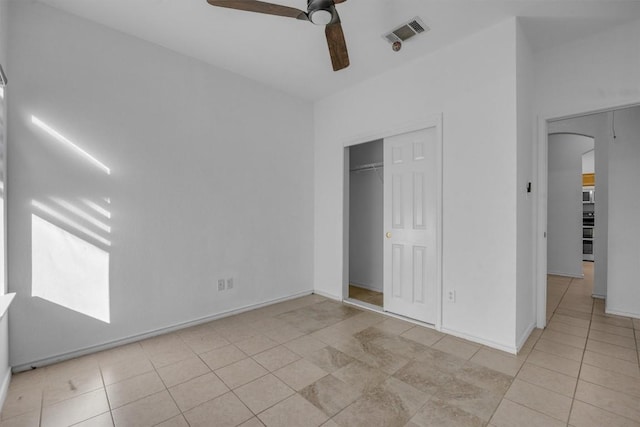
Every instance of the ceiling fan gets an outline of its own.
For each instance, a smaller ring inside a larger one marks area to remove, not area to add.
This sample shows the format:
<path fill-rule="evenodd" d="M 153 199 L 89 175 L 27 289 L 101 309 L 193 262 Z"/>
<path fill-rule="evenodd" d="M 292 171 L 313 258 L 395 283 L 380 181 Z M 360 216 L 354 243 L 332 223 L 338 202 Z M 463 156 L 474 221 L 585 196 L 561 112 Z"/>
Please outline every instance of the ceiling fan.
<path fill-rule="evenodd" d="M 324 25 L 330 55 L 334 71 L 338 71 L 349 66 L 349 58 L 340 18 L 334 6 L 347 0 L 307 0 L 307 12 L 295 8 L 254 0 L 206 0 L 210 5 L 234 9 L 280 16 L 288 17 L 310 22 L 317 25 Z"/>

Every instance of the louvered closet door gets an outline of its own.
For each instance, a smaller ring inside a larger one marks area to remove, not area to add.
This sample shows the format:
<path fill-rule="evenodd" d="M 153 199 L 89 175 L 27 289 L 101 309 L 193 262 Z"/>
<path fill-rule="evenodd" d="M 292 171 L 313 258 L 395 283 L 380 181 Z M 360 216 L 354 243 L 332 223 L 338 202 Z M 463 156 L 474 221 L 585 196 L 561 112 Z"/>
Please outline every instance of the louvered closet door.
<path fill-rule="evenodd" d="M 439 269 L 439 235 L 438 231 L 440 203 L 440 134 L 438 125 L 430 128 L 385 139 L 384 146 L 384 310 L 431 324 L 436 324 L 438 286 L 440 274 Z"/>

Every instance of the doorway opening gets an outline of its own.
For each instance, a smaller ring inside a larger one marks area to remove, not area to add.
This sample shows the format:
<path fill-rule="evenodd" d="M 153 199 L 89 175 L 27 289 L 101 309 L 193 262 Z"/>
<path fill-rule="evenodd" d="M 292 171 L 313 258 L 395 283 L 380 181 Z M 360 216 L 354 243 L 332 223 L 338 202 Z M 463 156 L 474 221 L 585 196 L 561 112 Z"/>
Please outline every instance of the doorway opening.
<path fill-rule="evenodd" d="M 611 108 L 568 116 L 544 119 L 540 122 L 539 161 L 538 173 L 540 190 L 538 202 L 538 327 L 546 327 L 554 314 L 589 317 L 596 314 L 615 314 L 634 317 L 640 313 L 640 306 L 632 304 L 634 293 L 624 282 L 640 273 L 637 262 L 630 262 L 629 251 L 634 252 L 633 240 L 640 239 L 640 231 L 633 224 L 634 208 L 628 193 L 636 187 L 629 183 L 640 177 L 637 166 L 630 164 L 640 156 L 639 134 L 640 105 L 630 105 Z M 574 154 L 562 168 L 558 167 L 567 148 L 567 142 L 572 142 Z M 558 222 L 558 214 L 565 209 L 565 218 Z M 562 297 L 571 294 L 571 299 Z"/>
<path fill-rule="evenodd" d="M 384 186 L 383 151 L 383 139 L 373 141 L 356 145 L 347 148 L 349 161 L 349 219 L 349 281 L 348 298 L 373 306 L 381 310 L 383 306 L 383 241 L 380 234 L 383 228 Z"/>

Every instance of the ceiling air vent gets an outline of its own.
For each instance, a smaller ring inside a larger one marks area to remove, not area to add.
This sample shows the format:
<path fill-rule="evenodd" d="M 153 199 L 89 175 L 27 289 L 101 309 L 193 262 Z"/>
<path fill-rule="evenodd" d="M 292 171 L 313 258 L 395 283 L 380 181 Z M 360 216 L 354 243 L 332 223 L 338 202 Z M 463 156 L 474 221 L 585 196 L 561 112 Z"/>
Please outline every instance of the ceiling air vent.
<path fill-rule="evenodd" d="M 429 29 L 419 17 L 416 17 L 411 20 L 403 24 L 391 31 L 383 35 L 383 38 L 390 43 L 399 42 L 403 42 L 409 39 L 418 34 L 423 33 L 429 30 Z"/>

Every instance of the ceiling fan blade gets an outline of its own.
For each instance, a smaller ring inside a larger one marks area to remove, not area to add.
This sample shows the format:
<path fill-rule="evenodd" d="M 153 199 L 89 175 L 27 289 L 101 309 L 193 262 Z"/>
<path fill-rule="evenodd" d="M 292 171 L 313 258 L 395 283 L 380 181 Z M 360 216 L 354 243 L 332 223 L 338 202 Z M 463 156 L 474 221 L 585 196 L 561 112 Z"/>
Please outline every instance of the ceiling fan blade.
<path fill-rule="evenodd" d="M 295 8 L 254 0 L 206 0 L 210 5 L 234 9 L 267 14 L 294 18 L 308 21 L 307 13 L 301 10 Z"/>
<path fill-rule="evenodd" d="M 334 71 L 338 71 L 349 66 L 350 63 L 345 39 L 340 20 L 335 20 L 337 21 L 326 26 L 325 32 Z"/>

